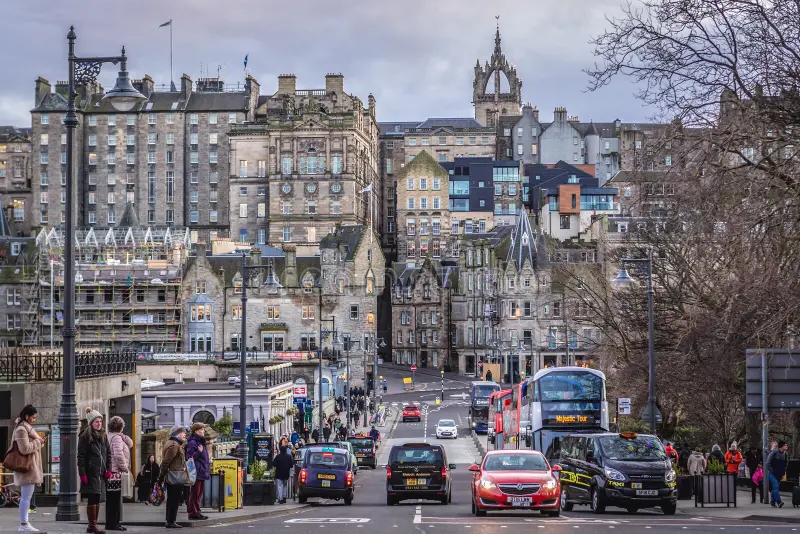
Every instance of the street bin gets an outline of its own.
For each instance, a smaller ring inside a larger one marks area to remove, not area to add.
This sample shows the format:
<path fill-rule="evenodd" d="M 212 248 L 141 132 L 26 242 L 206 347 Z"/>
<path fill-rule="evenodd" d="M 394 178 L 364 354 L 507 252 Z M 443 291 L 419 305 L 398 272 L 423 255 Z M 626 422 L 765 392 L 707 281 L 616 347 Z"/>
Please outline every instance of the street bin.
<path fill-rule="evenodd" d="M 223 457 L 212 460 L 211 472 L 222 474 L 224 487 L 223 504 L 225 510 L 230 510 L 239 509 L 243 507 L 242 496 L 242 490 L 243 474 L 240 466 L 239 459 L 232 457 Z"/>

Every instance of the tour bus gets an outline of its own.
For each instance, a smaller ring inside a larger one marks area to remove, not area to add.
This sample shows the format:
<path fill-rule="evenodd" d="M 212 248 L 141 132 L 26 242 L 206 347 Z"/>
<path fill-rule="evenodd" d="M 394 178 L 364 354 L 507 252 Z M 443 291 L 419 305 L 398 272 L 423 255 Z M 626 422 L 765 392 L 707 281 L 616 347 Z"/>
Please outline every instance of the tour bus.
<path fill-rule="evenodd" d="M 489 381 L 472 381 L 470 388 L 470 406 L 469 410 L 470 424 L 470 428 L 477 433 L 488 434 L 489 405 L 489 400 L 492 393 L 501 389 L 499 384 Z"/>
<path fill-rule="evenodd" d="M 498 450 L 503 449 L 503 424 L 502 420 L 503 412 L 503 406 L 507 403 L 511 403 L 511 389 L 506 389 L 493 392 L 490 397 L 488 425 L 488 441 L 490 450 Z"/>
<path fill-rule="evenodd" d="M 526 394 L 526 402 L 529 407 L 527 416 L 521 416 L 526 428 L 523 434 L 526 447 L 543 452 L 548 459 L 554 458 L 551 445 L 555 437 L 578 433 L 609 432 L 609 416 L 605 385 L 606 381 L 604 373 L 594 369 L 579 367 L 554 367 L 540 370 L 530 381 Z"/>
<path fill-rule="evenodd" d="M 525 443 L 520 443 L 527 431 L 527 422 L 530 417 L 530 405 L 527 394 L 531 381 L 527 380 L 519 383 L 512 387 L 510 401 L 503 406 L 503 436 L 504 444 L 503 449 L 512 449 L 527 448 Z"/>

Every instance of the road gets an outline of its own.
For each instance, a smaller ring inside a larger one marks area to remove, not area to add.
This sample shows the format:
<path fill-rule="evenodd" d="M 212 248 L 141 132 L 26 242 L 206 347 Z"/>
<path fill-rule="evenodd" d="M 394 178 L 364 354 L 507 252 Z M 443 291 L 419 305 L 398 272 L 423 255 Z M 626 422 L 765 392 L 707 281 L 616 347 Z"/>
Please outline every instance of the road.
<path fill-rule="evenodd" d="M 404 373 L 381 371 L 390 381 L 390 390 L 383 402 L 389 405 L 416 402 L 423 408 L 423 420 L 419 422 L 397 423 L 393 430 L 387 426 L 384 442 L 379 453 L 379 465 L 385 465 L 392 444 L 413 441 L 435 441 L 435 427 L 439 419 L 455 419 L 464 431 L 457 440 L 441 441 L 450 463 L 457 463 L 457 468 L 453 473 L 453 490 L 452 503 L 447 505 L 426 501 L 408 501 L 389 508 L 386 504 L 385 473 L 383 469 L 361 470 L 356 477 L 356 492 L 353 506 L 346 506 L 340 501 L 323 502 L 318 500 L 310 507 L 281 516 L 213 525 L 196 523 L 191 532 L 241 534 L 264 530 L 273 532 L 282 531 L 293 534 L 319 534 L 330 530 L 341 534 L 343 525 L 350 532 L 361 534 L 383 534 L 389 532 L 429 534 L 480 532 L 484 534 L 506 534 L 511 528 L 552 533 L 609 533 L 633 533 L 718 532 L 722 530 L 763 533 L 800 531 L 800 525 L 747 523 L 714 519 L 701 519 L 678 515 L 666 518 L 658 510 L 643 510 L 635 514 L 613 509 L 602 516 L 593 515 L 586 507 L 580 507 L 557 518 L 546 518 L 538 514 L 506 513 L 477 518 L 471 514 L 470 501 L 471 474 L 466 469 L 479 458 L 471 438 L 466 434 L 468 403 L 459 394 L 467 389 L 464 382 L 446 381 L 445 402 L 437 406 L 434 401 L 439 390 L 429 389 L 434 383 L 440 388 L 440 380 L 418 381 L 418 385 L 429 384 L 414 391 L 403 391 L 401 377 Z"/>

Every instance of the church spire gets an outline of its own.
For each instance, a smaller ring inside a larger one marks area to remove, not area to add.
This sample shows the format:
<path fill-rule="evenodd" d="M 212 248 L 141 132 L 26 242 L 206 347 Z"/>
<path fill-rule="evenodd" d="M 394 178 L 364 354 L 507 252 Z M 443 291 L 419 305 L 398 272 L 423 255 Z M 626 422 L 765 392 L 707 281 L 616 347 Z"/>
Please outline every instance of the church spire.
<path fill-rule="evenodd" d="M 499 28 L 499 15 L 495 16 L 497 22 L 496 25 L 495 48 L 494 53 L 496 57 L 500 57 L 502 55 L 501 46 L 501 38 Z"/>

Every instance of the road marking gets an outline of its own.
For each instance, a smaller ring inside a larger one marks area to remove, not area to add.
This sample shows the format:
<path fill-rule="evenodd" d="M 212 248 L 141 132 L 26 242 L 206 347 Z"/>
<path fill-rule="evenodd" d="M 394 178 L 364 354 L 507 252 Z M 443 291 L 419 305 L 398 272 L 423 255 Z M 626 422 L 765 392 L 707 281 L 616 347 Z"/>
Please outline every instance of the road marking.
<path fill-rule="evenodd" d="M 415 514 L 413 522 L 415 524 L 419 524 L 422 522 L 421 507 L 419 506 L 418 505 L 415 511 Z"/>
<path fill-rule="evenodd" d="M 286 520 L 285 523 L 303 524 L 312 523 L 338 523 L 342 524 L 359 523 L 366 523 L 371 520 L 368 518 L 298 518 L 294 519 Z"/>

